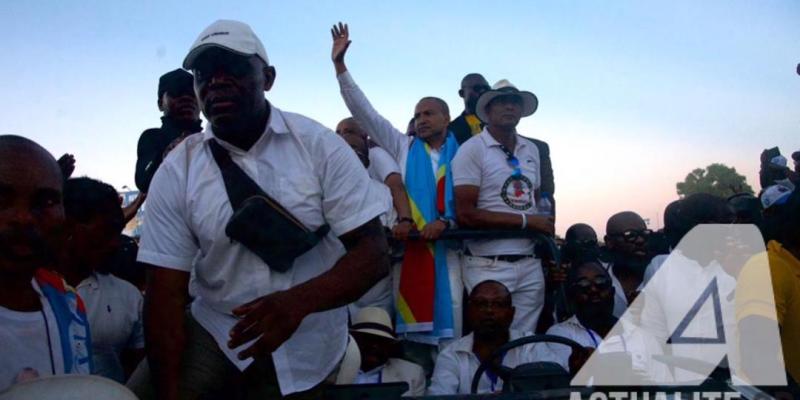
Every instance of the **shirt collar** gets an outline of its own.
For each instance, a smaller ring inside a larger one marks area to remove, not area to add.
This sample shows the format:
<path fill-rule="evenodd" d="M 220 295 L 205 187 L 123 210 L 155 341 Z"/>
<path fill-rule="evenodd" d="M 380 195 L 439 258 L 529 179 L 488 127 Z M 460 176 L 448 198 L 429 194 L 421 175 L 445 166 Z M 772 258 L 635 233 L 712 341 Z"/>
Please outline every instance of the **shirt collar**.
<path fill-rule="evenodd" d="M 474 341 L 474 333 L 470 333 L 469 335 L 465 336 L 461 339 L 451 344 L 455 352 L 472 353 Z M 525 332 L 509 329 L 509 340 L 514 340 L 526 336 Z"/>
<path fill-rule="evenodd" d="M 92 272 L 89 276 L 79 283 L 76 289 L 87 285 L 93 290 L 97 290 L 99 286 L 98 278 L 95 272 Z"/>
<path fill-rule="evenodd" d="M 499 147 L 502 145 L 492 136 L 487 127 L 484 127 L 481 133 L 479 134 L 484 143 L 486 147 Z M 523 148 L 527 146 L 528 140 L 524 137 L 516 133 L 516 148 L 519 149 Z M 515 154 L 517 149 L 514 149 Z"/>
<path fill-rule="evenodd" d="M 282 114 L 282 111 L 268 102 L 270 109 L 270 115 L 264 133 L 253 146 L 253 148 L 271 133 L 278 134 L 288 134 L 290 131 Z M 241 149 L 239 149 L 227 142 L 214 136 L 211 124 L 209 123 L 203 133 L 203 142 L 216 138 L 219 143 L 228 150 L 241 152 Z"/>

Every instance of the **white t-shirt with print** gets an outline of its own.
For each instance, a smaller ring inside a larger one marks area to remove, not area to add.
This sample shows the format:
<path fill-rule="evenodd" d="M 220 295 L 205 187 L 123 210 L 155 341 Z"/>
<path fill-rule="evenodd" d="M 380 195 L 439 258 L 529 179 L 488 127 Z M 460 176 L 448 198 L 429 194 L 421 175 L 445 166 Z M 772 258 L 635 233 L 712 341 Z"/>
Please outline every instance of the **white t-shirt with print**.
<path fill-rule="evenodd" d="M 479 135 L 474 136 L 462 144 L 452 162 L 452 166 L 454 186 L 478 186 L 480 191 L 476 208 L 489 211 L 519 214 L 533 214 L 536 210 L 534 193 L 540 186 L 540 172 L 539 151 L 535 144 L 518 134 L 513 154 L 519 161 L 521 177 L 513 177 L 514 169 L 508 162 L 506 153 L 502 150 L 500 145 L 485 128 Z M 512 255 L 533 254 L 534 242 L 528 239 L 497 239 L 495 240 L 470 240 L 466 243 L 472 255 L 479 256 Z"/>

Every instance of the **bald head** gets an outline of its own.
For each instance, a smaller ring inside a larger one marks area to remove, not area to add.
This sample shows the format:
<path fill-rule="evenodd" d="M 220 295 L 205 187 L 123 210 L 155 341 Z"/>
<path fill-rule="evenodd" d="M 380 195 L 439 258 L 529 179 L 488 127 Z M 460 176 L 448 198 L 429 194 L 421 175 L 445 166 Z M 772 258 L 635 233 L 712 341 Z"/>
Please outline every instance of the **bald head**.
<path fill-rule="evenodd" d="M 29 279 L 35 269 L 46 265 L 54 256 L 53 246 L 57 239 L 56 234 L 64 222 L 64 211 L 62 203 L 63 178 L 57 163 L 51 154 L 35 142 L 19 136 L 9 135 L 0 135 L 0 194 L 0 235 L 0 279 Z"/>
<path fill-rule="evenodd" d="M 342 136 L 350 134 L 354 134 L 362 137 L 366 140 L 368 136 L 367 132 L 363 129 L 361 127 L 353 117 L 349 117 L 340 121 L 336 128 L 336 133 Z"/>
<path fill-rule="evenodd" d="M 646 229 L 646 225 L 642 217 L 636 213 L 631 211 L 624 211 L 613 215 L 607 222 L 606 229 L 606 235 L 613 235 L 622 233 L 629 230 L 642 230 Z"/>
<path fill-rule="evenodd" d="M 475 106 L 480 95 L 490 89 L 490 87 L 487 81 L 481 74 L 475 73 L 469 73 L 461 80 L 461 87 L 459 91 L 459 96 L 463 98 L 466 112 L 471 114 L 475 112 Z"/>
<path fill-rule="evenodd" d="M 565 240 L 568 242 L 573 242 L 593 240 L 597 241 L 597 235 L 593 228 L 587 224 L 583 223 L 578 223 L 573 225 L 568 228 L 565 234 Z"/>
<path fill-rule="evenodd" d="M 510 301 L 511 295 L 509 289 L 505 285 L 498 281 L 492 280 L 486 280 L 479 283 L 475 286 L 473 288 L 469 295 L 470 299 L 478 297 L 487 293 L 497 294 L 504 298 L 508 298 Z"/>

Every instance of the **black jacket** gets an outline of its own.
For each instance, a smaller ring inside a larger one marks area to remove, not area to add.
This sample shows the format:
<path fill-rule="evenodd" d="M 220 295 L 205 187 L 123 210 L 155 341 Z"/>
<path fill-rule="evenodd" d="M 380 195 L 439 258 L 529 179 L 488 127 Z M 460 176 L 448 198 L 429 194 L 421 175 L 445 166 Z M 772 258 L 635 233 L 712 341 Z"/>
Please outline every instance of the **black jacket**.
<path fill-rule="evenodd" d="M 169 144 L 180 136 L 185 132 L 194 133 L 202 130 L 200 120 L 189 126 L 181 126 L 168 117 L 161 117 L 162 123 L 161 128 L 154 128 L 145 130 L 141 135 L 138 142 L 137 151 L 137 160 L 135 176 L 135 182 L 138 189 L 143 192 L 147 193 L 151 181 L 162 160 L 163 153 Z"/>

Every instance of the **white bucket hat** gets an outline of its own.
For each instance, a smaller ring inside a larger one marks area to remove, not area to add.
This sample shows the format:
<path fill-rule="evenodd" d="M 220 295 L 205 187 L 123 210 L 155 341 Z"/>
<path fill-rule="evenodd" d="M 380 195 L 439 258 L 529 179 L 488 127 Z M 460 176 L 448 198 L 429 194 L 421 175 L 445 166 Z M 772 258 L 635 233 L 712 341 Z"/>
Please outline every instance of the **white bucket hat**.
<path fill-rule="evenodd" d="M 486 110 L 486 106 L 494 99 L 501 96 L 515 95 L 521 98 L 523 102 L 522 113 L 522 117 L 526 117 L 532 115 L 538 107 L 538 99 L 532 92 L 519 90 L 506 79 L 502 79 L 494 84 L 491 90 L 484 92 L 478 99 L 476 107 L 476 113 L 479 119 L 484 122 L 488 122 L 488 116 Z"/>
<path fill-rule="evenodd" d="M 202 31 L 191 47 L 183 62 L 183 69 L 191 70 L 195 61 L 200 54 L 207 49 L 213 47 L 221 48 L 243 56 L 247 56 L 256 55 L 269 66 L 269 63 L 266 51 L 261 41 L 256 35 L 249 25 L 239 21 L 229 20 L 217 20 Z"/>
<path fill-rule="evenodd" d="M 367 334 L 374 335 L 390 339 L 397 340 L 395 336 L 390 317 L 384 309 L 376 307 L 365 307 L 360 310 L 353 319 L 350 329 L 351 334 L 357 332 Z"/>

